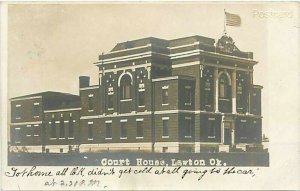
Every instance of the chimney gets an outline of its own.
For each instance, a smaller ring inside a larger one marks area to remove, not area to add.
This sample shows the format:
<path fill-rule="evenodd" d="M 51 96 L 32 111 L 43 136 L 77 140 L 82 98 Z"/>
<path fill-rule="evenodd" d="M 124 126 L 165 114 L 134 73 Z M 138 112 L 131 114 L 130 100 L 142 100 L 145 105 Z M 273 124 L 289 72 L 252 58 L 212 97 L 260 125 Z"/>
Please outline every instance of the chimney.
<path fill-rule="evenodd" d="M 88 76 L 80 76 L 79 79 L 79 88 L 82 88 L 89 87 L 90 79 L 90 77 Z"/>

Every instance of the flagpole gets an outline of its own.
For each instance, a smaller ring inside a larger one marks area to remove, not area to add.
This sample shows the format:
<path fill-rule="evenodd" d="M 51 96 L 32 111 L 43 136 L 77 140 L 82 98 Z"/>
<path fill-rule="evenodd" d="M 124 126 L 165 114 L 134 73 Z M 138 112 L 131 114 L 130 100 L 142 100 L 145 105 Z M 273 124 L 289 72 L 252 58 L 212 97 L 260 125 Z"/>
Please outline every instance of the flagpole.
<path fill-rule="evenodd" d="M 224 8 L 224 31 L 223 32 L 225 36 L 227 34 L 226 27 L 226 10 Z"/>

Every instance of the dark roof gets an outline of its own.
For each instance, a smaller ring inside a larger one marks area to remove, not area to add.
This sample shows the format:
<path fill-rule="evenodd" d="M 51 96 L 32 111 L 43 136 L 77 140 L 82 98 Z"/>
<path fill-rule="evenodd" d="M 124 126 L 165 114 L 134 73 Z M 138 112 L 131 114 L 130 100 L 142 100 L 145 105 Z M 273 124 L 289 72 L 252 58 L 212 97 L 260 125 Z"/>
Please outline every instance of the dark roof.
<path fill-rule="evenodd" d="M 42 92 L 31 94 L 26 95 L 22 96 L 14 97 L 9 100 L 13 100 L 12 101 L 15 99 L 25 98 L 39 96 L 43 96 L 41 97 L 48 99 L 46 98 L 59 97 L 80 97 L 77 95 L 66 93 L 51 91 L 44 91 L 46 92 Z"/>
<path fill-rule="evenodd" d="M 153 37 L 149 37 L 145 38 L 129 41 L 118 43 L 117 44 L 111 51 L 112 52 L 116 51 L 123 50 L 130 48 L 138 47 L 142 46 L 146 46 L 148 44 L 154 44 L 160 46 L 168 46 L 168 42 L 167 40 Z"/>

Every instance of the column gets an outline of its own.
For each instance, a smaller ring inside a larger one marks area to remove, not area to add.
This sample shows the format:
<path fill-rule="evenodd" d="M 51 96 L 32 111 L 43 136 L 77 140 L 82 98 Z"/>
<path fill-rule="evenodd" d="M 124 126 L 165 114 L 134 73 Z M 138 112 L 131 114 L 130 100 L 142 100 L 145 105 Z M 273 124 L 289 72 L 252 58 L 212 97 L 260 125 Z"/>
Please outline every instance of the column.
<path fill-rule="evenodd" d="M 219 82 L 218 76 L 219 78 L 218 69 L 219 68 L 215 68 L 214 71 L 214 82 L 215 86 L 214 99 L 215 97 L 214 101 L 215 99 L 214 104 L 215 112 L 219 112 L 218 105 L 219 107 L 218 102 Z"/>
<path fill-rule="evenodd" d="M 148 73 L 147 76 L 148 74 L 148 79 L 151 79 L 151 67 L 149 65 L 146 69 Z"/>
<path fill-rule="evenodd" d="M 232 75 L 232 79 L 231 83 L 232 87 L 232 113 L 236 113 L 236 70 L 233 70 Z"/>
<path fill-rule="evenodd" d="M 224 122 L 224 116 L 222 116 L 221 125 L 221 142 L 224 146 L 224 127 L 225 129 Z"/>
<path fill-rule="evenodd" d="M 247 113 L 250 113 L 248 114 L 252 113 L 252 104 L 253 90 L 252 91 L 253 85 L 253 81 L 252 83 L 253 79 L 253 72 L 251 72 L 253 71 L 249 72 L 248 81 L 248 106 Z"/>
<path fill-rule="evenodd" d="M 231 123 L 231 145 L 233 146 L 235 143 L 235 124 L 233 120 Z"/>

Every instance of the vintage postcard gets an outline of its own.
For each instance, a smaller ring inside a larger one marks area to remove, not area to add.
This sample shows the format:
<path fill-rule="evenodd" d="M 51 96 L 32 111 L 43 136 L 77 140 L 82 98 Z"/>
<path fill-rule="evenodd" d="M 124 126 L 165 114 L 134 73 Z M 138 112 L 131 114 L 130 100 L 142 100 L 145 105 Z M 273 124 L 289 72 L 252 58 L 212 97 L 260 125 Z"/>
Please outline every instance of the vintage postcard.
<path fill-rule="evenodd" d="M 96 2 L 92 3 L 74 2 L 1 2 L 1 189 L 6 190 L 224 190 L 300 189 L 299 146 L 299 115 L 299 4 L 290 2 L 134 2 Z"/>

